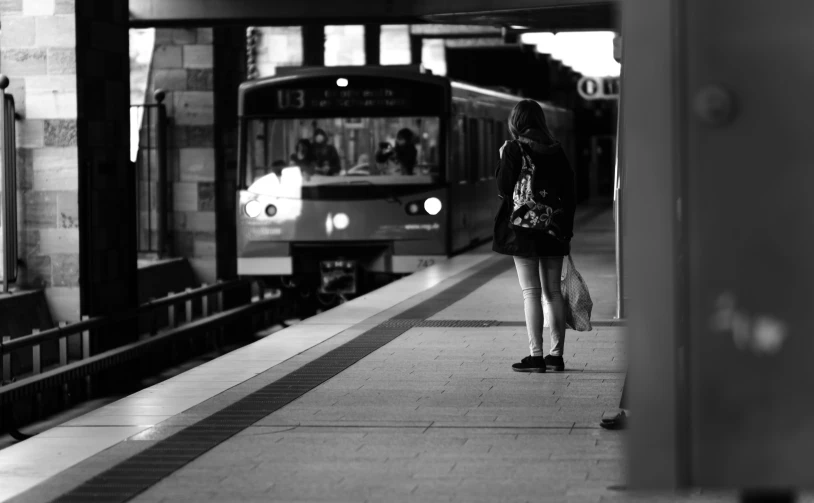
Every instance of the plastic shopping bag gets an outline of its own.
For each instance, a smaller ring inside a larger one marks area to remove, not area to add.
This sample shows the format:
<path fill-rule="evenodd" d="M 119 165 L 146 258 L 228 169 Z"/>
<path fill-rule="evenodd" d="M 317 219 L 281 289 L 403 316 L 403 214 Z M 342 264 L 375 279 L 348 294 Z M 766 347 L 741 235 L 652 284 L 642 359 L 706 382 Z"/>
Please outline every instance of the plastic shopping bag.
<path fill-rule="evenodd" d="M 561 289 L 564 300 L 566 313 L 566 324 L 568 328 L 578 331 L 589 331 L 593 329 L 590 320 L 593 305 L 587 285 L 580 274 L 575 267 L 572 259 L 569 254 L 563 265 L 563 272 L 561 278 Z"/>

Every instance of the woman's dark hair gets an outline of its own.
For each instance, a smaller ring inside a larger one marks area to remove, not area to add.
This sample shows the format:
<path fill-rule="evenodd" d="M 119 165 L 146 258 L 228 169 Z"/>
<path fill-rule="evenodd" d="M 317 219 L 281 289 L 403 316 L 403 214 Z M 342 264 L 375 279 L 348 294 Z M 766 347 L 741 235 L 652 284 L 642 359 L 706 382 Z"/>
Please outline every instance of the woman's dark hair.
<path fill-rule="evenodd" d="M 520 136 L 525 136 L 534 131 L 538 131 L 553 144 L 555 140 L 548 127 L 544 112 L 541 106 L 536 102 L 532 100 L 522 100 L 516 104 L 510 114 L 508 124 L 510 132 L 515 140 Z"/>
<path fill-rule="evenodd" d="M 312 144 L 310 140 L 304 138 L 299 140 L 298 140 L 294 148 L 294 152 L 291 156 L 291 160 L 299 160 L 297 154 L 301 147 L 304 155 L 302 161 L 309 162 L 313 160 L 314 156 L 312 148 Z"/>
<path fill-rule="evenodd" d="M 396 137 L 397 140 L 400 139 L 404 140 L 407 144 L 414 144 L 415 135 L 412 130 L 408 128 L 404 128 L 399 130 Z"/>

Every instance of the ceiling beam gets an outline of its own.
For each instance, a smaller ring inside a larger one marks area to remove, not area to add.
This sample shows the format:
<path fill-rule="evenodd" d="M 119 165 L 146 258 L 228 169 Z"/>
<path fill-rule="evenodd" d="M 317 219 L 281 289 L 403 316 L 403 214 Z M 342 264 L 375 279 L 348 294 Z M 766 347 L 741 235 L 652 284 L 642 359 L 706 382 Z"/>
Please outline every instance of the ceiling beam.
<path fill-rule="evenodd" d="M 278 26 L 312 24 L 384 24 L 419 23 L 427 21 L 466 24 L 473 20 L 478 24 L 498 26 L 519 20 L 525 21 L 524 25 L 538 20 L 543 24 L 563 25 L 571 19 L 581 24 L 599 27 L 608 24 L 608 13 L 613 7 L 613 2 L 590 0 L 448 0 L 441 2 L 434 0 L 393 1 L 361 0 L 345 3 L 338 10 L 335 0 L 301 0 L 296 2 L 268 0 L 129 0 L 130 22 L 131 27 L 172 26 L 213 26 L 227 24 L 263 26 Z"/>

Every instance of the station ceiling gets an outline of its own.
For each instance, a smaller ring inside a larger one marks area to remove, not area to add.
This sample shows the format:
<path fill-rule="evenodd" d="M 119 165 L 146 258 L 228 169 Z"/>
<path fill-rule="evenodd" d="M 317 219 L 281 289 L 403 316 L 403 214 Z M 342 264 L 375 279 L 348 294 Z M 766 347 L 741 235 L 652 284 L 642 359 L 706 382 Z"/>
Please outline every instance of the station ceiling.
<path fill-rule="evenodd" d="M 617 2 L 588 0 L 361 0 L 339 3 L 334 0 L 306 0 L 290 1 L 268 0 L 129 0 L 131 27 L 172 26 L 211 26 L 227 24 L 238 24 L 258 26 L 279 26 L 311 24 L 391 24 L 432 22 L 454 24 L 501 26 L 516 26 L 538 31 L 595 30 L 615 30 L 618 26 Z"/>

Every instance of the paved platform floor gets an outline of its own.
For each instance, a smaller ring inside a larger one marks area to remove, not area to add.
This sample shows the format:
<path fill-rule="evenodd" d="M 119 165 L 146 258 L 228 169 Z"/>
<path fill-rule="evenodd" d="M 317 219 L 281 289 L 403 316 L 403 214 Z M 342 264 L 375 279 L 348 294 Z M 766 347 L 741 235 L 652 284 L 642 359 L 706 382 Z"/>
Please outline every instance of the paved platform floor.
<path fill-rule="evenodd" d="M 252 362 L 262 363 L 265 339 L 233 356 L 249 368 L 226 365 L 212 381 L 190 380 L 188 388 L 176 383 L 173 393 L 184 400 L 225 380 L 231 384 L 224 390 L 180 413 L 174 412 L 144 428 L 130 420 L 113 419 L 117 409 L 109 410 L 110 428 L 130 427 L 140 431 L 55 475 L 12 501 L 51 501 L 113 466 L 124 463 L 185 429 L 351 341 L 373 327 L 437 298 L 439 305 L 426 324 L 414 323 L 403 333 L 333 377 L 180 467 L 131 500 L 142 503 L 222 501 L 295 501 L 538 502 L 670 501 L 703 502 L 738 501 L 734 493 L 634 494 L 613 488 L 624 484 L 624 432 L 608 432 L 597 426 L 604 412 L 616 412 L 625 374 L 624 329 L 611 321 L 615 309 L 611 213 L 605 212 L 581 226 L 573 243 L 575 263 L 590 286 L 595 302 L 594 319 L 601 320 L 592 332 L 567 332 L 565 372 L 534 374 L 512 372 L 511 364 L 528 354 L 521 295 L 510 259 L 491 256 L 485 247 L 469 255 L 478 258 L 392 305 L 383 298 L 397 295 L 397 286 L 376 297 L 326 313 L 295 327 L 302 334 L 326 333 L 335 334 L 260 373 L 250 370 Z M 499 272 L 450 305 L 443 306 L 443 292 L 475 268 L 489 265 Z M 95 420 L 72 424 L 78 430 L 85 425 L 104 426 L 98 415 Z M 165 448 L 167 462 L 184 453 Z M 150 389 L 138 394 L 143 400 L 163 391 Z M 478 319 L 491 326 L 477 326 Z M 373 312 L 369 306 L 381 302 Z"/>

